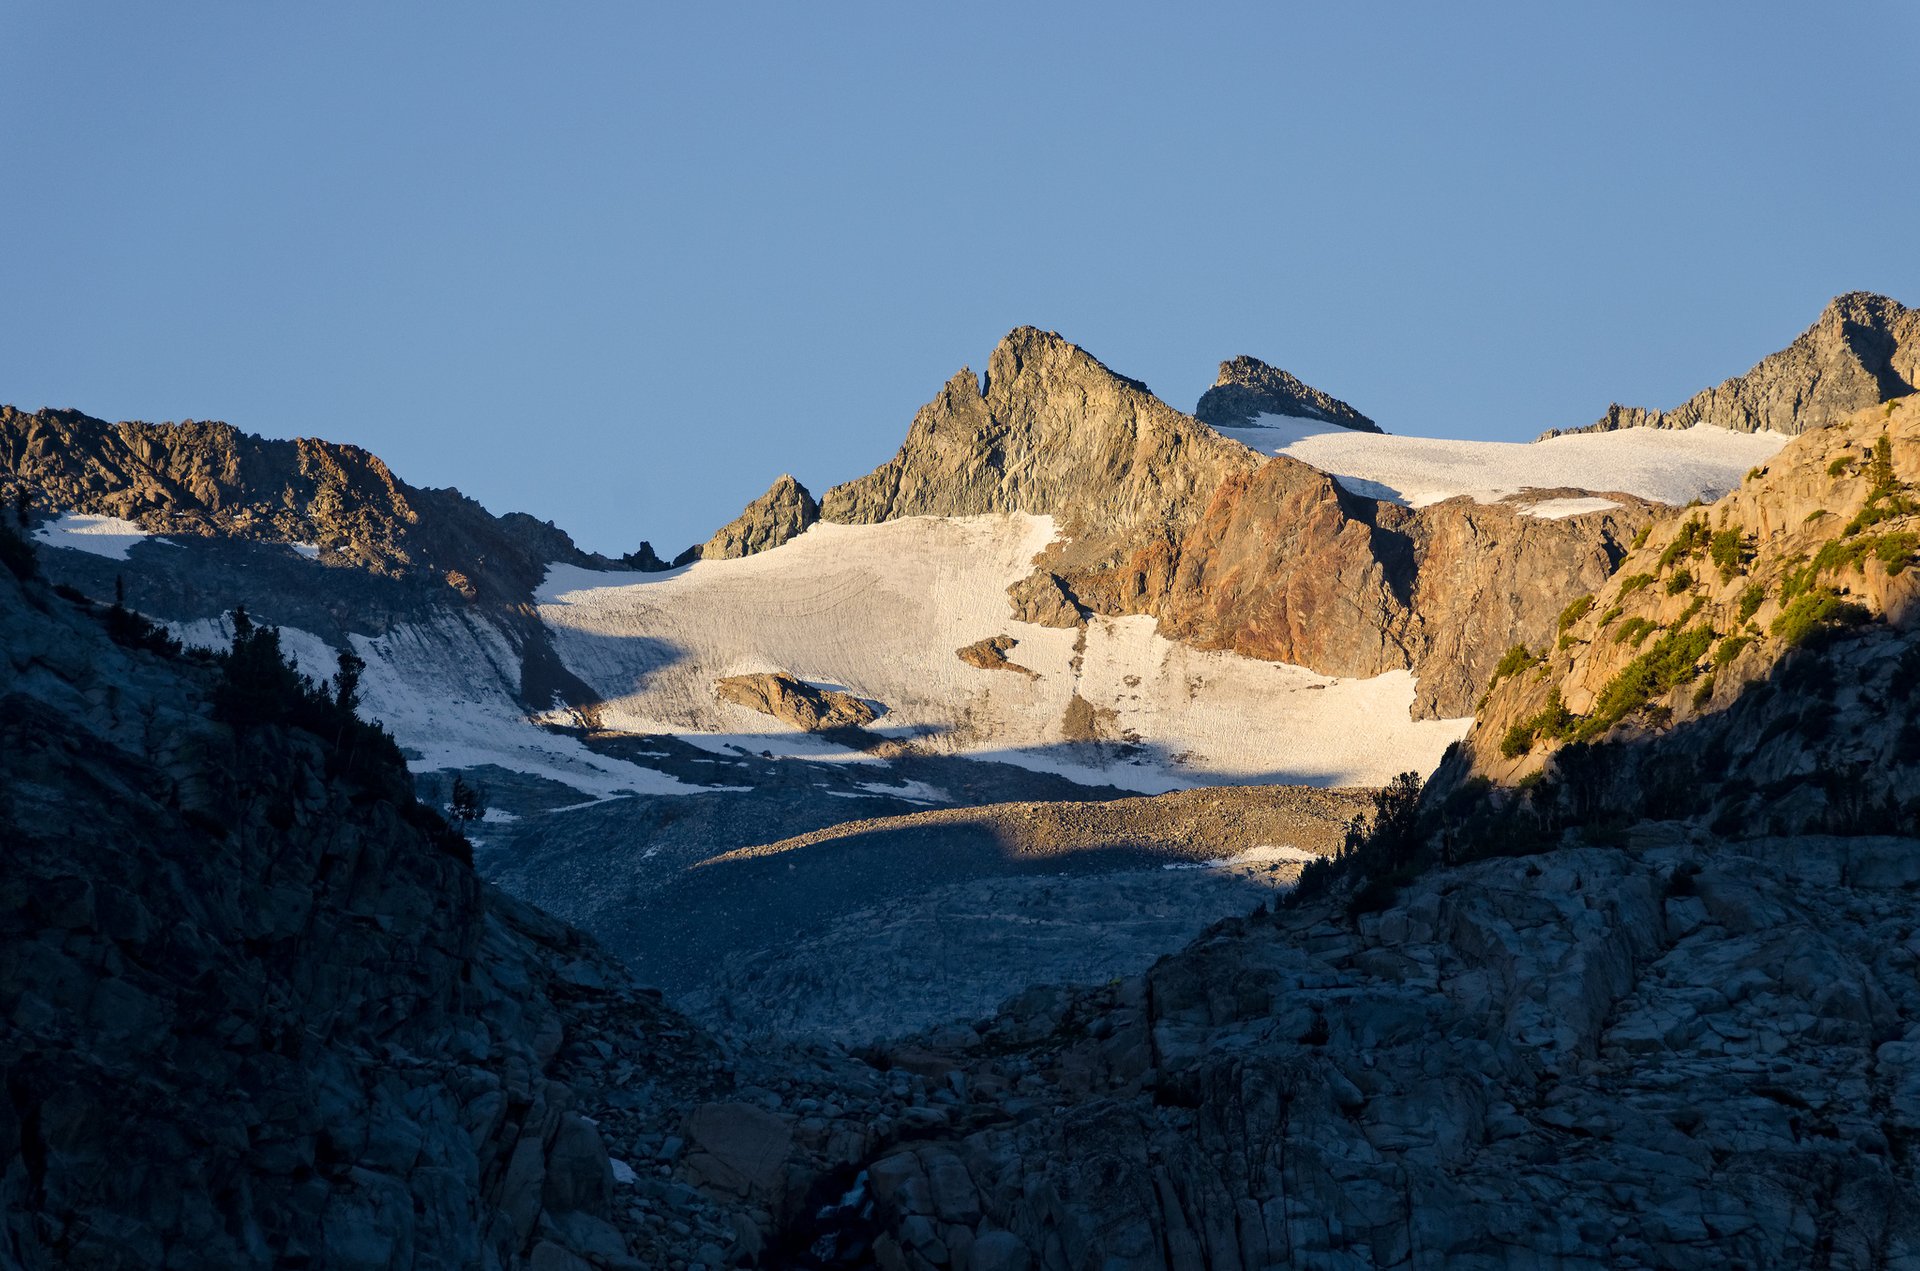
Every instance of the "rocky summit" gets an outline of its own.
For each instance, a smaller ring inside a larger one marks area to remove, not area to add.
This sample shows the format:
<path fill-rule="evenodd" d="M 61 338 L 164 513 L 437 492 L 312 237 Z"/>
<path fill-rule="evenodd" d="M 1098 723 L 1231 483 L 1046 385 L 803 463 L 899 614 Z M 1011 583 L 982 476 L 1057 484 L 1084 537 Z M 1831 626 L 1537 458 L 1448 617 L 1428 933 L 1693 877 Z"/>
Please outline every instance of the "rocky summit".
<path fill-rule="evenodd" d="M 261 440 L 223 424 L 113 424 L 64 410 L 0 414 L 0 1266 L 990 1271 L 1318 1268 L 1920 1268 L 1920 413 L 1912 310 L 1852 293 L 1790 347 L 1670 413 L 1615 411 L 1598 431 L 1521 445 L 1402 439 L 1270 365 L 1236 358 L 1190 416 L 1056 334 L 1022 326 L 918 411 L 896 456 L 817 501 L 789 476 L 670 568 L 646 545 L 618 561 L 579 551 L 559 528 L 409 484 L 351 445 Z"/>
<path fill-rule="evenodd" d="M 1764 359 L 1746 373 L 1705 390 L 1668 412 L 1614 404 L 1588 431 L 1648 427 L 1684 429 L 1703 424 L 1739 431 L 1773 431 L 1791 435 L 1832 424 L 1863 408 L 1913 393 L 1920 384 L 1920 313 L 1882 295 L 1854 291 L 1833 299 L 1816 322 L 1787 348 Z"/>
<path fill-rule="evenodd" d="M 1241 356 L 1222 363 L 1215 383 L 1202 395 L 1193 413 L 1199 420 L 1215 427 L 1242 427 L 1255 424 L 1261 414 L 1318 420 L 1364 431 L 1381 432 L 1380 426 L 1348 404 L 1306 384 L 1289 373 L 1250 356 Z"/>

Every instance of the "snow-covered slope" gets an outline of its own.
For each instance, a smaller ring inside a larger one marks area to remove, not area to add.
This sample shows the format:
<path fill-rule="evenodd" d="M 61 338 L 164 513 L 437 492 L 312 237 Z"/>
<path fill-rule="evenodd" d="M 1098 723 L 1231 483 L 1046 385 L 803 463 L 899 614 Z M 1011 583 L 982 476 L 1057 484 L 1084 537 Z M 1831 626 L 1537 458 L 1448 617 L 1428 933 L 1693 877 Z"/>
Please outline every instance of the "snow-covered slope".
<path fill-rule="evenodd" d="M 355 650 L 366 662 L 361 681 L 362 716 L 384 724 L 407 753 L 411 770 L 419 773 L 493 766 L 568 786 L 590 799 L 623 794 L 693 794 L 706 790 L 650 769 L 593 752 L 573 736 L 539 727 L 508 691 L 519 678 L 519 662 L 503 634 L 488 623 L 444 609 L 427 622 L 404 624 L 377 638 L 351 637 Z M 322 682 L 335 675 L 339 653 L 318 635 L 285 625 L 279 627 L 281 647 L 302 673 Z M 220 649 L 232 643 L 231 621 L 224 619 L 169 624 L 174 634 L 189 645 Z"/>
<path fill-rule="evenodd" d="M 1743 433 L 1705 425 L 1682 430 L 1642 428 L 1563 436 L 1527 443 L 1460 441 L 1360 432 L 1310 419 L 1263 414 L 1257 426 L 1216 430 L 1264 454 L 1286 454 L 1332 475 L 1357 494 L 1418 507 L 1465 494 L 1480 502 L 1497 502 L 1528 489 L 1572 489 L 1633 494 L 1656 502 L 1683 505 L 1697 498 L 1710 502 L 1737 488 L 1746 471 L 1772 458 L 1791 438 L 1775 432 Z M 1563 516 L 1596 509 L 1597 501 L 1568 507 L 1557 501 L 1537 508 L 1540 515 Z"/>
<path fill-rule="evenodd" d="M 720 677 L 777 670 L 874 700 L 886 708 L 873 730 L 940 752 L 989 757 L 1143 791 L 1228 780 L 1373 785 L 1405 769 L 1429 771 L 1468 721 L 1410 721 L 1413 678 L 1404 672 L 1364 681 L 1338 681 L 1303 669 L 1177 645 L 1156 635 L 1152 618 L 1093 618 L 1083 632 L 1013 622 L 1005 591 L 1055 535 L 1050 518 L 1009 514 L 961 518 L 912 517 L 863 527 L 820 522 L 782 547 L 743 559 L 703 561 L 673 573 L 637 576 L 555 566 L 539 591 L 540 611 L 564 663 L 604 697 L 599 722 L 620 731 L 720 737 L 753 750 L 818 754 L 824 744 L 749 709 L 717 700 L 713 686 Z M 969 666 L 956 656 L 962 646 L 1003 633 L 1019 640 L 1008 659 L 1033 674 Z"/>

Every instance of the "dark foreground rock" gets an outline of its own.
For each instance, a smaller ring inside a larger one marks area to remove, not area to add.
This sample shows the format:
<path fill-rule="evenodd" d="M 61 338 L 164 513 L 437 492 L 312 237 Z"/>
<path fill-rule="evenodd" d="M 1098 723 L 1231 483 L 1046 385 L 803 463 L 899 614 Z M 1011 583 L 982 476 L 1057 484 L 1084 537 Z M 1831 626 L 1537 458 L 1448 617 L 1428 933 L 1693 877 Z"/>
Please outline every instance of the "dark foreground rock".
<path fill-rule="evenodd" d="M 1687 826 L 1648 824 L 1619 847 L 1569 845 L 1428 875 L 1381 911 L 1351 917 L 1333 901 L 1226 924 L 1147 974 L 1093 994 L 1030 993 L 978 1028 L 931 1036 L 888 1057 L 967 1092 L 974 1129 L 902 1145 L 868 1166 L 878 1210 L 879 1267 L 981 1267 L 1045 1268 L 1914 1266 L 1920 1259 L 1920 1189 L 1913 1149 L 1920 1126 L 1920 951 L 1913 943 L 1920 842 L 1896 838 L 1722 840 Z"/>

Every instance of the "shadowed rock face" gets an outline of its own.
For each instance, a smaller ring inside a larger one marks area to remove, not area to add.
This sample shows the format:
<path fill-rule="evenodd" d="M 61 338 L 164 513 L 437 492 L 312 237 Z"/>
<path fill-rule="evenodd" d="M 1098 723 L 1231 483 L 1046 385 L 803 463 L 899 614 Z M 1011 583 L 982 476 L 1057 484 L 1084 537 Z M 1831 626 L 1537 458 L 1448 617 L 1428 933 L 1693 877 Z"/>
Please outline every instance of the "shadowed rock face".
<path fill-rule="evenodd" d="M 1540 843 L 1537 854 L 1436 870 L 1406 886 L 1384 910 L 1351 916 L 1327 902 L 1217 924 L 1184 951 L 1101 991 L 1029 990 L 973 1028 L 943 1030 L 886 1052 L 892 1065 L 940 1075 L 969 1094 L 972 1124 L 901 1145 L 868 1164 L 879 1224 L 878 1265 L 912 1265 L 947 1248 L 993 1249 L 993 1266 L 1059 1271 L 1090 1267 L 1169 1268 L 1500 1266 L 1672 1267 L 1874 1265 L 1882 1250 L 1910 1250 L 1915 1238 L 1915 1166 L 1900 1144 L 1920 1128 L 1920 996 L 1901 935 L 1915 919 L 1916 842 L 1891 838 L 1718 840 L 1678 824 L 1637 829 L 1630 850 Z"/>
<path fill-rule="evenodd" d="M 765 493 L 748 505 L 741 515 L 713 535 L 701 549 L 702 559 L 733 559 L 778 547 L 819 520 L 819 506 L 805 488 L 792 475 L 781 475 Z"/>
<path fill-rule="evenodd" d="M 1762 360 L 1748 372 L 1703 391 L 1669 412 L 1613 404 L 1598 423 L 1569 432 L 1602 431 L 1633 427 L 1685 428 L 1704 423 L 1743 432 L 1770 431 L 1792 434 L 1832 424 L 1861 409 L 1913 392 L 1920 383 L 1920 313 L 1882 295 L 1855 291 L 1835 298 L 1811 327 L 1786 348 Z"/>
<path fill-rule="evenodd" d="M 581 935 L 482 884 L 466 860 L 467 844 L 415 800 L 397 754 L 290 726 L 230 727 L 209 718 L 217 674 L 203 662 L 109 643 L 98 617 L 0 569 L 0 833 L 8 858 L 0 910 L 0 1262 L 12 1266 L 257 1266 L 307 1260 L 315 1265 L 474 1266 L 574 1265 L 566 1253 L 627 1256 L 634 1223 L 613 1208 L 613 1177 L 601 1132 L 578 1111 L 577 1093 L 623 1064 L 689 1099 L 704 1090 L 712 1049 Z M 608 1063 L 592 1076 L 560 1054 L 606 1038 Z M 638 1090 L 621 1115 L 663 1118 L 658 1096 Z"/>
<path fill-rule="evenodd" d="M 1260 414 L 1312 418 L 1363 431 L 1382 432 L 1376 423 L 1346 403 L 1308 385 L 1287 372 L 1252 357 L 1243 356 L 1221 363 L 1217 380 L 1202 396 L 1193 413 L 1198 420 L 1217 427 L 1240 427 L 1252 425 Z"/>

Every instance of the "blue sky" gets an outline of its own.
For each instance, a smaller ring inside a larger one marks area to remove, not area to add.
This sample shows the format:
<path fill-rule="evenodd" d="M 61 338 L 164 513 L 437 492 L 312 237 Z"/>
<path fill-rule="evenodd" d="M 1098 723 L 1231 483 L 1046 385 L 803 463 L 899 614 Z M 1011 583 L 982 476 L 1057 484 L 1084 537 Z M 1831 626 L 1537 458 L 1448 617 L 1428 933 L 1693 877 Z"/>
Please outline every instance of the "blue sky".
<path fill-rule="evenodd" d="M 1188 410 L 1225 357 L 1252 352 L 1355 404 L 1395 432 L 1514 439 L 1595 418 L 1611 400 L 1666 407 L 1788 342 L 1835 292 L 1864 287 L 1920 304 L 1912 61 L 1920 20 L 1912 4 L 1326 5 L 824 5 L 67 3 L 0 3 L 9 88 L 0 111 L 0 402 L 76 407 L 109 418 L 219 418 L 270 436 L 316 435 L 369 447 L 417 485 L 456 485 L 497 511 L 529 510 L 609 553 L 648 538 L 667 553 L 704 536 L 785 470 L 819 491 L 890 456 L 919 404 L 1018 323 L 1052 327 Z"/>

